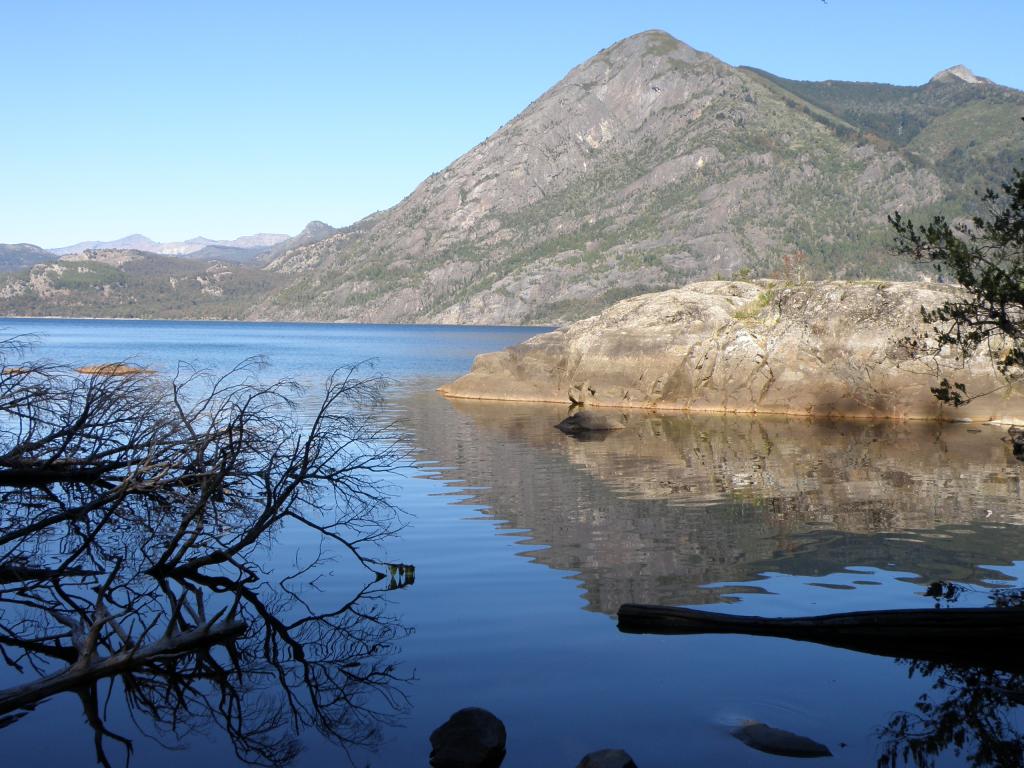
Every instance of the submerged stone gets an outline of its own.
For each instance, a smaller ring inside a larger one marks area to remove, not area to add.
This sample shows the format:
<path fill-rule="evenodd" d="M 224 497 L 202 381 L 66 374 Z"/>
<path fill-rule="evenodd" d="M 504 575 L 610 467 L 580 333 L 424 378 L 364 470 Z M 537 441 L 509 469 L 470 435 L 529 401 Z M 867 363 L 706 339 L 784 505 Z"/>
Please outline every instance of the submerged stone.
<path fill-rule="evenodd" d="M 472 707 L 459 710 L 430 735 L 432 750 L 430 754 L 430 765 L 434 768 L 498 768 L 505 757 L 506 731 L 500 719 L 485 709 Z"/>
<path fill-rule="evenodd" d="M 586 754 L 576 768 L 637 768 L 636 764 L 626 751 L 619 749 L 605 749 Z"/>
<path fill-rule="evenodd" d="M 774 755 L 804 758 L 828 757 L 833 755 L 826 746 L 808 738 L 758 722 L 748 722 L 733 730 L 732 735 L 751 748 Z"/>
<path fill-rule="evenodd" d="M 605 432 L 623 429 L 625 425 L 622 419 L 618 415 L 607 413 L 602 413 L 584 409 L 576 412 L 561 421 L 556 427 L 564 433 L 574 435 L 586 432 Z"/>

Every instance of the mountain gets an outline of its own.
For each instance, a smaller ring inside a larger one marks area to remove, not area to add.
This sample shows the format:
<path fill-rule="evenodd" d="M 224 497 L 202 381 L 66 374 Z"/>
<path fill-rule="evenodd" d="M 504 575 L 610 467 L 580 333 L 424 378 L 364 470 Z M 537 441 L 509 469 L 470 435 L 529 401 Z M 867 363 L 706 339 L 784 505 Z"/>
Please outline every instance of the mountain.
<path fill-rule="evenodd" d="M 59 256 L 71 255 L 92 249 L 116 249 L 137 250 L 153 252 L 160 244 L 140 234 L 133 234 L 114 241 L 85 241 L 69 246 L 48 249 L 53 253 Z"/>
<path fill-rule="evenodd" d="M 262 267 L 222 278 L 224 287 L 239 279 L 238 300 L 219 305 L 202 299 L 202 316 L 291 320 L 476 323 L 557 323 L 591 315 L 621 298 L 717 276 L 913 278 L 917 269 L 891 255 L 888 214 L 896 210 L 922 220 L 942 211 L 958 216 L 976 204 L 972 191 L 1000 179 L 1024 153 L 1024 93 L 980 79 L 964 67 L 952 67 L 921 86 L 789 80 L 749 67 L 733 67 L 662 32 L 650 31 L 624 39 L 578 66 L 494 134 L 427 179 L 398 204 L 339 230 L 315 221 L 295 238 L 280 241 L 260 256 Z M 49 314 L 75 313 L 75 289 L 58 301 L 24 277 L 0 282 L 0 299 L 13 281 L 23 285 L 18 312 Z M 185 294 L 145 304 L 146 311 L 186 318 L 199 311 Z M 149 296 L 156 294 L 133 263 L 116 269 L 135 270 L 129 282 L 108 276 L 121 297 L 128 283 Z M 96 294 L 108 288 L 91 284 L 83 303 L 102 313 Z"/>
<path fill-rule="evenodd" d="M 303 246 L 309 246 L 320 242 L 342 231 L 321 221 L 314 220 L 308 223 L 304 229 L 297 235 L 274 245 L 268 253 L 267 261 L 272 262 Z"/>
<path fill-rule="evenodd" d="M 80 317 L 217 319 L 227 317 L 242 317 L 259 298 L 273 291 L 281 282 L 280 276 L 249 265 L 190 259 L 129 249 L 91 249 L 79 254 L 64 255 L 57 263 L 39 264 L 18 275 L 0 275 L 0 304 L 3 314 L 17 316 L 43 315 Z"/>
<path fill-rule="evenodd" d="M 956 65 L 940 72 L 933 76 L 929 82 L 952 81 L 959 80 L 971 84 L 976 84 L 980 83 L 989 84 L 994 84 L 992 80 L 975 75 L 970 69 L 963 65 Z"/>
<path fill-rule="evenodd" d="M 0 244 L 0 273 L 15 272 L 28 268 L 38 263 L 51 262 L 57 259 L 56 255 L 35 245 L 24 243 L 17 244 Z"/>
<path fill-rule="evenodd" d="M 51 252 L 60 256 L 77 254 L 89 250 L 128 249 L 168 255 L 190 255 L 212 246 L 219 246 L 235 250 L 249 251 L 251 256 L 264 252 L 281 242 L 288 240 L 290 236 L 281 234 L 260 233 L 253 235 L 244 236 L 230 240 L 213 240 L 202 236 L 178 242 L 159 243 L 139 234 L 135 234 L 113 241 L 86 241 L 69 246 L 51 249 Z"/>
<path fill-rule="evenodd" d="M 754 69 L 733 67 L 655 30 L 626 39 L 583 63 L 497 132 L 442 171 L 428 178 L 399 204 L 319 243 L 294 249 L 270 263 L 269 269 L 293 275 L 289 283 L 254 310 L 257 315 L 293 319 L 506 323 L 559 322 L 591 314 L 620 298 L 748 268 L 764 276 L 785 269 L 785 256 L 802 251 L 807 275 L 856 277 L 913 276 L 913 269 L 890 256 L 887 214 L 897 209 L 924 218 L 942 209 L 962 212 L 976 183 L 1001 177 L 1010 160 L 1022 154 L 1024 94 L 952 71 L 921 87 L 785 80 Z"/>
<path fill-rule="evenodd" d="M 976 76 L 962 65 L 941 71 L 923 86 L 913 87 L 869 83 L 792 81 L 753 68 L 748 71 L 783 89 L 793 99 L 793 106 L 807 110 L 838 132 L 855 130 L 890 149 L 900 150 L 919 165 L 932 168 L 944 183 L 944 192 L 948 200 L 966 208 L 974 204 L 973 191 L 1006 178 L 1013 165 L 1020 163 L 1024 148 L 1021 118 L 1024 113 L 1024 94 Z"/>

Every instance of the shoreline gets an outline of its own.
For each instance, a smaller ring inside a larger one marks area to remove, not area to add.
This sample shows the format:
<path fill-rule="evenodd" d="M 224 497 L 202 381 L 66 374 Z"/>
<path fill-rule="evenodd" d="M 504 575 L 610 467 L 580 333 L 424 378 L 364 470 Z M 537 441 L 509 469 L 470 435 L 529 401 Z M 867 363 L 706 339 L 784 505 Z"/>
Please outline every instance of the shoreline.
<path fill-rule="evenodd" d="M 243 324 L 262 325 L 272 324 L 291 325 L 344 326 L 395 327 L 471 328 L 476 329 L 490 328 L 509 329 L 535 329 L 540 333 L 549 332 L 562 326 L 550 325 L 468 324 L 411 322 L 403 323 L 340 321 L 294 320 L 256 319 L 243 320 L 218 318 L 157 318 L 35 315 L 0 315 L 0 324 L 8 320 L 26 320 L 108 322 L 160 322 Z"/>
<path fill-rule="evenodd" d="M 672 415 L 692 413 L 696 414 L 753 417 L 781 417 L 822 422 L 832 421 L 839 422 L 849 421 L 898 423 L 905 422 L 945 424 L 970 424 L 984 426 L 1003 427 L 1024 426 L 1024 420 L 976 420 L 968 417 L 949 419 L 921 416 L 906 416 L 811 414 L 804 412 L 773 410 L 711 408 L 665 405 L 615 405 L 598 403 L 577 404 L 576 409 L 601 409 L 615 411 L 646 412 L 650 414 L 663 414 Z M 434 390 L 446 399 L 502 403 L 528 403 L 565 406 L 570 411 L 574 407 L 572 401 L 535 398 L 493 397 L 453 394 L 446 391 L 444 385 Z"/>

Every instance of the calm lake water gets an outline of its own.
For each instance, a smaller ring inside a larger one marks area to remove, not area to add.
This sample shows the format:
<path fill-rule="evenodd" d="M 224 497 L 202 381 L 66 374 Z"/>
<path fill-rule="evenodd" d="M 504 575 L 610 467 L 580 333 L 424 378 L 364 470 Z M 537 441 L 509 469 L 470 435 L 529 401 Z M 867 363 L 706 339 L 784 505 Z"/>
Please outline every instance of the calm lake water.
<path fill-rule="evenodd" d="M 604 747 L 624 747 L 640 766 L 778 765 L 788 760 L 752 750 L 729 735 L 731 727 L 751 719 L 811 737 L 832 749 L 831 766 L 871 766 L 910 743 L 938 750 L 934 765 L 967 765 L 977 750 L 971 729 L 1019 739 L 1021 710 L 998 697 L 1012 681 L 991 676 L 967 689 L 961 669 L 923 669 L 904 661 L 779 639 L 722 635 L 662 637 L 619 633 L 614 616 L 622 602 L 666 603 L 769 616 L 936 605 L 924 590 L 935 580 L 963 585 L 957 605 L 986 605 L 992 589 L 1024 584 L 1024 492 L 1021 469 L 994 427 L 965 425 L 827 423 L 775 418 L 630 414 L 626 429 L 592 440 L 572 440 L 551 427 L 566 414 L 562 407 L 444 400 L 434 387 L 466 371 L 475 355 L 519 342 L 537 329 L 156 322 L 6 320 L 4 335 L 35 334 L 33 356 L 76 365 L 130 359 L 171 373 L 180 359 L 221 371 L 253 354 L 267 357 L 266 377 L 290 376 L 314 389 L 337 365 L 369 359 L 393 380 L 387 412 L 401 423 L 417 468 L 393 479 L 397 504 L 408 514 L 405 529 L 384 545 L 383 558 L 415 565 L 415 583 L 385 596 L 395 635 L 393 687 L 375 702 L 388 716 L 369 746 L 349 748 L 355 765 L 426 766 L 430 732 L 461 706 L 483 706 L 500 716 L 508 729 L 507 766 L 575 766 L 584 753 Z M 224 766 L 238 762 L 230 740 L 214 720 L 182 739 L 153 726 L 118 684 L 103 687 L 107 727 L 133 740 L 133 766 Z M 94 765 L 93 737 L 76 696 L 62 693 L 0 731 L 5 765 Z M 359 591 L 358 572 L 339 561 L 318 575 L 310 602 L 329 610 Z M 312 729 L 303 729 L 297 766 L 346 765 L 347 756 Z M 309 535 L 285 529 L 266 558 L 270 568 L 286 568 L 310 544 Z M 941 749 L 941 729 L 920 707 L 923 695 L 933 711 L 967 727 L 963 750 Z M 3 687 L 29 680 L 7 667 L 0 674 Z M 909 714 L 910 731 L 885 730 L 902 714 Z M 121 762 L 124 751 L 111 744 L 107 752 Z"/>

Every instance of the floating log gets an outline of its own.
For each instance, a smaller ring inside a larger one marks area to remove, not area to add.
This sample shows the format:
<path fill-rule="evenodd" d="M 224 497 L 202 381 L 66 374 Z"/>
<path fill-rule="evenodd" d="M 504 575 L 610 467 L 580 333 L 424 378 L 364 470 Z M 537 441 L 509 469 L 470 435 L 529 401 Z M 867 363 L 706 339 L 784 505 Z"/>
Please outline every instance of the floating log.
<path fill-rule="evenodd" d="M 943 608 L 867 611 L 789 618 L 770 618 L 655 605 L 623 604 L 618 614 L 620 632 L 641 634 L 696 634 L 719 633 L 757 635 L 805 641 L 882 656 L 965 665 L 992 667 L 1010 671 L 1024 670 L 1024 608 Z"/>

